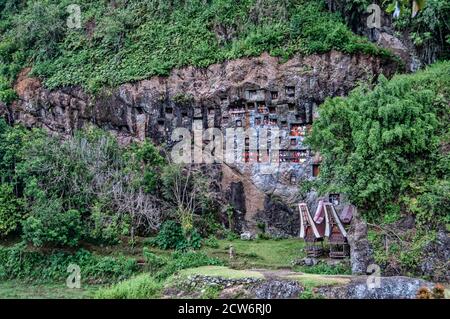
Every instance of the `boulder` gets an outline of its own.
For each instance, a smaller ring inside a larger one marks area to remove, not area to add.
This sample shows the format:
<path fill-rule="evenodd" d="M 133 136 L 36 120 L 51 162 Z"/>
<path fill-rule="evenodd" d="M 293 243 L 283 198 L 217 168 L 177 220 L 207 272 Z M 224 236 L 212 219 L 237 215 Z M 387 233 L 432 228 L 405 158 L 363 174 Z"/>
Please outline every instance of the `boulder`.
<path fill-rule="evenodd" d="M 348 240 L 350 247 L 350 261 L 352 273 L 356 275 L 366 274 L 368 266 L 374 262 L 372 254 L 372 250 L 370 246 L 367 236 L 367 225 L 365 221 L 361 218 L 356 210 L 355 210 L 352 222 L 350 228 L 348 232 Z"/>
<path fill-rule="evenodd" d="M 295 299 L 299 297 L 300 293 L 304 290 L 302 286 L 297 282 L 293 281 L 268 280 L 258 285 L 253 288 L 253 293 L 257 299 Z"/>
<path fill-rule="evenodd" d="M 422 287 L 426 287 L 429 289 L 433 289 L 433 283 L 419 279 L 399 276 L 389 277 L 380 277 L 380 286 L 377 288 L 371 288 L 368 284 L 368 277 L 365 276 L 361 278 L 355 279 L 349 284 L 345 286 L 319 288 L 317 292 L 329 298 L 344 299 L 415 299 L 418 291 Z"/>
<path fill-rule="evenodd" d="M 242 233 L 241 234 L 240 236 L 241 240 L 253 240 L 255 237 L 251 232 L 247 231 Z"/>

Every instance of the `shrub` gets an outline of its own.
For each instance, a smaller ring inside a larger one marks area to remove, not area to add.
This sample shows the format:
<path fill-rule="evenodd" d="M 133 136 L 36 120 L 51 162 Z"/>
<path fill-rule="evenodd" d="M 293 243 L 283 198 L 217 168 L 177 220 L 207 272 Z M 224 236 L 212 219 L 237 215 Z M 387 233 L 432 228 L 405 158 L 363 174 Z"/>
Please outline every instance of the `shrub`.
<path fill-rule="evenodd" d="M 94 297 L 100 299 L 140 299 L 159 298 L 161 294 L 163 287 L 163 283 L 159 282 L 149 274 L 144 273 L 136 276 L 128 280 L 120 282 L 110 287 L 101 289 L 96 292 Z"/>
<path fill-rule="evenodd" d="M 99 201 L 92 206 L 90 217 L 88 221 L 86 238 L 95 243 L 108 244 L 119 244 L 121 236 L 129 235 L 130 223 L 129 218 L 120 214 L 111 212 L 106 205 L 102 205 Z"/>
<path fill-rule="evenodd" d="M 420 287 L 416 294 L 416 299 L 432 299 L 432 293 L 428 287 Z"/>
<path fill-rule="evenodd" d="M 60 202 L 56 200 L 43 202 L 34 208 L 35 212 L 23 222 L 23 238 L 36 246 L 50 245 L 63 246 L 77 246 L 82 236 L 83 230 L 80 213 L 76 210 L 63 211 Z"/>
<path fill-rule="evenodd" d="M 80 267 L 82 284 L 86 282 L 113 282 L 128 278 L 138 270 L 136 261 L 130 258 L 122 257 L 99 256 L 82 249 L 72 253 L 56 250 L 47 252 L 31 251 L 27 249 L 25 243 L 21 243 L 11 247 L 0 247 L 0 279 L 4 280 L 9 279 L 23 279 L 43 282 L 59 280 L 64 281 L 67 277 L 67 267 L 71 264 L 76 264 Z"/>
<path fill-rule="evenodd" d="M 152 242 L 161 249 L 174 249 L 176 248 L 185 241 L 182 230 L 180 225 L 174 221 L 169 220 L 163 223 L 159 232 L 157 236 Z"/>
<path fill-rule="evenodd" d="M 303 266 L 299 268 L 302 272 L 314 274 L 338 275 L 349 275 L 351 274 L 351 270 L 349 266 L 347 265 L 340 264 L 332 266 L 327 264 L 324 262 L 319 262 L 319 263 L 313 266 Z"/>
<path fill-rule="evenodd" d="M 219 248 L 219 242 L 218 240 L 215 236 L 211 235 L 208 238 L 204 239 L 203 240 L 203 244 L 208 247 L 213 248 Z"/>
<path fill-rule="evenodd" d="M 4 183 L 0 185 L 0 236 L 6 236 L 17 229 L 21 222 L 23 218 L 23 201 L 15 196 L 12 185 Z"/>
<path fill-rule="evenodd" d="M 196 229 L 193 229 L 186 233 L 185 231 L 185 240 L 179 243 L 176 248 L 178 250 L 182 250 L 184 251 L 190 249 L 200 249 L 202 244 L 202 238 L 200 234 L 198 233 Z"/>
<path fill-rule="evenodd" d="M 238 239 L 239 239 L 239 235 L 234 232 L 231 230 L 225 230 L 224 233 L 225 236 L 224 236 L 226 240 L 231 241 Z"/>
<path fill-rule="evenodd" d="M 220 286 L 210 286 L 212 285 L 205 287 L 203 292 L 201 296 L 201 299 L 218 299 L 222 290 Z"/>
<path fill-rule="evenodd" d="M 400 265 L 402 266 L 404 270 L 412 273 L 416 270 L 419 265 L 423 260 L 424 252 L 424 248 L 432 242 L 436 240 L 436 234 L 434 231 L 424 234 L 421 232 L 417 232 L 411 242 L 409 247 L 403 247 L 398 257 Z"/>
<path fill-rule="evenodd" d="M 168 263 L 167 259 L 151 252 L 145 247 L 144 246 L 143 253 L 143 254 L 150 272 L 155 272 L 160 269 Z"/>
<path fill-rule="evenodd" d="M 17 98 L 17 96 L 16 92 L 12 89 L 10 84 L 2 77 L 0 75 L 0 102 L 2 102 L 8 105 L 9 104 Z"/>
<path fill-rule="evenodd" d="M 161 229 L 156 237 L 151 240 L 151 243 L 161 249 L 167 250 L 168 249 L 186 250 L 189 249 L 198 249 L 201 247 L 202 239 L 199 233 L 194 229 L 188 232 L 183 232 L 181 225 L 174 221 L 168 220 L 162 224 Z"/>

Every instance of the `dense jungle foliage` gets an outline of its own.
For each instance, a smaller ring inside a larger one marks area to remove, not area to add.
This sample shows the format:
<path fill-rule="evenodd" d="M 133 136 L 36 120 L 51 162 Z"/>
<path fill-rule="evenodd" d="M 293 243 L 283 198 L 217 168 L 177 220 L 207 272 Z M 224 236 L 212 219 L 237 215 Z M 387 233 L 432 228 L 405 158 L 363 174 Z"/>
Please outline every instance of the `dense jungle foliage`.
<path fill-rule="evenodd" d="M 398 75 L 389 81 L 382 78 L 377 86 L 372 90 L 362 87 L 351 92 L 348 97 L 340 97 L 329 99 L 321 106 L 319 119 L 313 124 L 313 131 L 309 139 L 309 144 L 323 155 L 323 162 L 320 175 L 315 184 L 322 192 L 341 192 L 347 194 L 351 202 L 358 206 L 368 218 L 395 221 L 404 213 L 414 214 L 417 226 L 430 228 L 450 222 L 450 156 L 449 152 L 450 138 L 450 62 L 443 62 L 411 75 Z"/>
<path fill-rule="evenodd" d="M 29 131 L 20 126 L 11 127 L 0 119 L 0 233 L 2 237 L 12 234 L 20 235 L 24 240 L 36 246 L 77 247 L 81 241 L 100 244 L 111 244 L 119 242 L 122 236 L 147 235 L 155 232 L 166 219 L 173 219 L 162 226 L 162 231 L 154 244 L 165 249 L 172 248 L 185 249 L 190 247 L 199 249 L 201 236 L 206 235 L 214 225 L 216 205 L 207 188 L 206 178 L 196 171 L 186 171 L 175 165 L 168 163 L 163 154 L 150 141 L 121 148 L 113 136 L 98 129 L 87 129 L 65 139 L 50 136 L 42 130 L 37 129 Z M 196 196 L 194 201 L 187 192 L 195 192 Z M 202 215 L 201 222 L 194 218 L 194 214 Z M 182 197 L 189 199 L 189 203 L 176 199 Z"/>
<path fill-rule="evenodd" d="M 47 86 L 51 88 L 64 85 L 80 85 L 92 91 L 130 81 L 146 78 L 153 75 L 167 75 L 172 68 L 190 65 L 203 67 L 217 62 L 241 57 L 258 55 L 265 51 L 273 55 L 287 58 L 295 53 L 320 53 L 335 49 L 350 53 L 359 52 L 387 56 L 387 52 L 376 47 L 367 40 L 352 33 L 340 15 L 329 12 L 323 0 L 244 0 L 240 1 L 218 0 L 179 0 L 163 1 L 157 0 L 77 1 L 81 11 L 81 28 L 69 28 L 66 21 L 73 22 L 74 10 L 67 7 L 74 2 L 69 0 L 5 0 L 0 3 L 0 76 L 1 100 L 8 102 L 15 96 L 7 89 L 18 73 L 24 66 L 32 66 L 34 75 L 43 77 Z"/>

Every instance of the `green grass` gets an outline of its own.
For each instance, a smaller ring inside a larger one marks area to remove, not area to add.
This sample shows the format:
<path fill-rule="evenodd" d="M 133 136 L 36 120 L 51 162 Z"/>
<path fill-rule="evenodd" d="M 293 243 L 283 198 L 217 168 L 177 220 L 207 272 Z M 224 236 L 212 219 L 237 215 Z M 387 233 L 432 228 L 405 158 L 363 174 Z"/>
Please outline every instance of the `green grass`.
<path fill-rule="evenodd" d="M 6 281 L 0 282 L 0 299 L 81 299 L 92 298 L 94 293 L 98 288 L 98 286 L 83 286 L 79 289 L 71 289 L 66 286 L 65 283 L 58 283 L 32 284 L 16 280 Z"/>
<path fill-rule="evenodd" d="M 235 240 L 231 241 L 225 240 L 220 240 L 218 248 L 203 247 L 202 250 L 209 255 L 220 258 L 229 262 L 229 248 L 230 244 L 233 245 L 237 257 L 231 262 L 234 268 L 267 268 L 271 269 L 282 268 L 291 268 L 293 260 L 304 257 L 303 246 L 304 248 L 304 243 L 298 239 L 286 239 L 282 240 L 254 240 L 250 241 L 240 240 Z"/>
<path fill-rule="evenodd" d="M 346 284 L 350 282 L 350 278 L 326 275 L 310 274 L 298 274 L 286 276 L 286 279 L 296 280 L 297 281 L 306 287 L 310 288 L 324 286 L 342 285 Z"/>
<path fill-rule="evenodd" d="M 136 258 L 142 258 L 142 250 L 143 246 L 153 253 L 167 260 L 167 264 L 153 273 L 145 272 L 106 287 L 98 285 L 84 286 L 80 289 L 70 289 L 65 286 L 64 280 L 55 278 L 48 283 L 27 283 L 23 280 L 14 279 L 5 281 L 0 284 L 0 298 L 93 298 L 124 299 L 161 298 L 164 287 L 170 287 L 178 285 L 187 277 L 194 274 L 231 279 L 254 278 L 264 279 L 266 273 L 261 269 L 268 269 L 270 275 L 275 275 L 287 280 L 297 280 L 308 289 L 326 285 L 344 284 L 349 279 L 338 276 L 327 276 L 311 274 L 294 274 L 287 269 L 292 269 L 292 260 L 304 257 L 303 242 L 298 239 L 284 239 L 282 240 L 255 240 L 251 241 L 237 240 L 218 240 L 219 248 L 204 247 L 196 253 L 181 254 L 168 250 L 162 250 L 146 246 L 145 241 L 140 240 L 130 251 L 128 246 L 119 245 L 115 247 L 89 247 L 98 254 L 113 256 L 117 254 L 121 256 L 126 253 Z M 230 243 L 234 246 L 236 257 L 230 261 L 228 253 Z M 218 291 L 212 289 L 204 293 L 205 297 L 218 296 Z M 219 265 L 202 266 L 209 263 L 209 258 L 218 258 Z M 203 256 L 203 263 L 198 257 Z M 40 269 L 44 272 L 49 270 Z M 276 269 L 284 269 L 280 271 Z"/>
<path fill-rule="evenodd" d="M 200 275 L 214 277 L 220 277 L 228 279 L 233 279 L 254 278 L 259 278 L 261 279 L 265 277 L 260 272 L 249 270 L 239 270 L 231 269 L 227 267 L 223 266 L 201 266 L 203 267 L 191 268 L 182 270 L 179 274 L 181 276 Z"/>

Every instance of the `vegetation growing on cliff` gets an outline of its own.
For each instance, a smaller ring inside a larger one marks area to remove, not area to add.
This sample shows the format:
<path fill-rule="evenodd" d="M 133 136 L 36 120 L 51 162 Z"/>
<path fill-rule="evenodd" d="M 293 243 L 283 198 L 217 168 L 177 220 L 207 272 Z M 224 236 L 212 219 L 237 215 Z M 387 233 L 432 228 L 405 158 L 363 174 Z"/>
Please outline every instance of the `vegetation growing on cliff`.
<path fill-rule="evenodd" d="M 62 1 L 50 0 L 25 1 L 8 0 L 0 3 L 0 87 L 6 86 L 0 97 L 3 101 L 10 102 L 12 92 L 6 90 L 20 70 L 26 66 L 32 66 L 34 74 L 44 78 L 46 85 L 52 88 L 64 85 L 81 85 L 93 92 L 105 86 L 111 86 L 156 75 L 167 75 L 172 68 L 190 65 L 203 67 L 217 62 L 241 57 L 258 55 L 265 51 L 273 55 L 287 58 L 295 53 L 320 53 L 335 49 L 350 53 L 360 52 L 386 56 L 386 51 L 379 49 L 365 39 L 352 33 L 339 14 L 328 13 L 323 0 L 297 0 L 293 1 L 267 0 L 252 0 L 236 1 L 222 0 L 126 1 L 122 0 L 111 2 L 82 0 L 77 2 L 81 10 L 81 28 L 67 28 L 66 21 L 73 18 L 66 8 L 74 2 L 67 0 Z"/>
<path fill-rule="evenodd" d="M 29 131 L 19 125 L 9 127 L 1 118 L 0 126 L 0 238 L 15 235 L 37 247 L 78 247 L 82 241 L 97 244 L 118 244 L 123 236 L 147 236 L 161 229 L 159 236 L 151 243 L 164 249 L 176 248 L 180 250 L 197 249 L 202 246 L 202 238 L 223 227 L 217 223 L 217 200 L 211 194 L 208 180 L 201 172 L 194 169 L 185 170 L 177 165 L 167 163 L 163 153 L 148 141 L 124 147 L 118 145 L 114 136 L 99 129 L 86 129 L 66 138 L 49 136 L 42 130 L 36 129 Z"/>
<path fill-rule="evenodd" d="M 411 8 L 406 9 L 406 14 L 402 14 L 399 18 L 394 21 L 395 28 L 400 31 L 408 31 L 410 38 L 419 51 L 426 59 L 427 63 L 432 63 L 433 59 L 437 57 L 445 59 L 450 58 L 450 2 L 439 0 L 427 0 L 426 5 L 422 8 L 421 12 L 412 19 L 410 17 Z M 441 56 L 437 56 L 437 48 L 441 48 L 442 53 Z"/>
<path fill-rule="evenodd" d="M 49 136 L 42 130 L 27 131 L 20 126 L 10 127 L 0 120 L 0 176 L 2 183 L 0 201 L 0 228 L 2 237 L 14 232 L 22 234 L 23 238 L 37 246 L 78 246 L 80 240 L 89 240 L 95 242 L 111 242 L 118 241 L 122 235 L 131 234 L 134 229 L 142 228 L 148 230 L 155 229 L 160 223 L 160 212 L 151 190 L 155 181 L 146 177 L 151 173 L 157 171 L 163 160 L 156 149 L 147 143 L 127 149 L 120 148 L 113 137 L 99 130 L 87 130 L 63 141 L 59 138 Z M 12 210 L 13 214 L 4 212 Z"/>
<path fill-rule="evenodd" d="M 321 191 L 335 191 L 347 194 L 350 200 L 370 219 L 393 221 L 403 213 L 414 214 L 417 225 L 423 228 L 433 228 L 450 220 L 450 186 L 449 182 L 450 166 L 449 148 L 450 138 L 450 62 L 442 62 L 416 74 L 395 76 L 390 82 L 383 78 L 372 91 L 362 87 L 355 90 L 346 98 L 340 97 L 329 99 L 321 106 L 319 119 L 313 124 L 313 132 L 309 139 L 309 144 L 323 155 L 323 161 L 321 172 L 316 184 Z"/>

